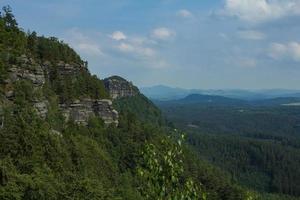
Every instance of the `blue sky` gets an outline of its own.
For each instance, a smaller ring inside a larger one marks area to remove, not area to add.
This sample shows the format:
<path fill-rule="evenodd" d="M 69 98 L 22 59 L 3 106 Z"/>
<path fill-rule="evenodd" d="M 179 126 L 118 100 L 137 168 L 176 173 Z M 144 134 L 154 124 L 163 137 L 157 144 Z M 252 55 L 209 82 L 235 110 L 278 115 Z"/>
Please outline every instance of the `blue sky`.
<path fill-rule="evenodd" d="M 54 36 L 63 40 L 75 48 L 84 60 L 88 60 L 91 72 L 102 78 L 112 75 L 120 75 L 132 81 L 139 86 L 148 86 L 162 84 L 186 88 L 215 89 L 237 88 L 246 89 L 260 89 L 275 88 L 300 89 L 300 0 L 109 0 L 48 0 L 0 0 L 1 5 L 10 5 L 21 27 L 25 30 L 35 30 L 41 35 Z"/>

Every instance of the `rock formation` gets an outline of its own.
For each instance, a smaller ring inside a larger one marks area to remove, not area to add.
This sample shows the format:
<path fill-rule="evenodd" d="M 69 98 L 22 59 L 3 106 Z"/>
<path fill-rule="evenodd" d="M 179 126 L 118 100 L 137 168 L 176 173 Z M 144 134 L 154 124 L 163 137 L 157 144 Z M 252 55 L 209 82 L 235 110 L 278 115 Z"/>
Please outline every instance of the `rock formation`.
<path fill-rule="evenodd" d="M 68 64 L 70 63 L 65 63 L 62 61 L 61 61 L 57 64 L 58 72 L 59 70 L 59 75 L 63 76 L 70 75 L 75 75 L 81 71 L 81 70 L 85 71 L 89 71 L 88 70 L 85 65 L 78 64 L 74 63 Z"/>
<path fill-rule="evenodd" d="M 104 79 L 104 83 L 105 87 L 109 93 L 111 98 L 114 99 L 125 97 L 129 97 L 137 95 L 139 92 L 138 88 L 134 86 L 131 82 L 129 82 L 121 77 L 117 76 L 114 76 Z"/>
<path fill-rule="evenodd" d="M 8 79 L 4 81 L 6 85 L 6 90 L 5 94 L 6 98 L 10 99 L 14 97 L 14 92 L 11 86 L 14 83 L 21 80 L 27 80 L 32 82 L 34 89 L 35 90 L 42 87 L 44 85 L 45 81 L 44 70 L 43 72 L 42 66 L 36 63 L 35 63 L 33 59 L 29 59 L 24 55 L 17 59 L 17 64 L 12 66 L 8 69 L 9 75 Z"/>
<path fill-rule="evenodd" d="M 83 125 L 87 125 L 88 119 L 91 117 L 97 116 L 101 118 L 104 122 L 105 124 L 109 124 L 113 123 L 117 125 L 118 123 L 118 113 L 117 111 L 113 109 L 111 100 L 105 99 L 100 100 L 88 99 L 84 99 L 82 100 L 77 100 L 70 104 L 71 105 L 60 104 L 60 107 L 66 120 L 67 121 L 71 119 L 76 123 Z"/>
<path fill-rule="evenodd" d="M 8 71 L 9 75 L 5 81 L 5 98 L 11 102 L 15 101 L 14 100 L 14 91 L 13 84 L 17 82 L 17 81 L 26 80 L 31 82 L 33 86 L 33 90 L 36 91 L 42 88 L 50 74 L 50 70 L 51 63 L 46 61 L 42 64 L 37 64 L 34 60 L 24 55 L 16 59 L 17 63 L 11 66 Z M 105 124 L 112 124 L 110 123 L 118 124 L 118 112 L 113 109 L 111 100 L 105 99 L 82 99 L 80 100 L 76 100 L 71 103 L 67 104 L 61 101 L 60 107 L 63 113 L 67 120 L 72 119 L 79 124 L 86 125 L 89 118 L 95 116 L 99 117 L 103 120 Z M 86 65 L 72 63 L 72 64 L 65 63 L 61 61 L 56 64 L 59 77 L 77 75 L 81 70 L 88 71 Z M 39 97 L 34 97 L 32 103 L 33 107 L 41 118 L 45 119 L 47 115 L 49 103 L 45 96 Z M 0 118 L 0 127 L 3 121 Z"/>
<path fill-rule="evenodd" d="M 45 119 L 47 115 L 48 111 L 48 104 L 49 104 L 47 100 L 40 100 L 42 101 L 37 101 L 33 103 L 33 107 L 34 107 L 37 113 L 41 118 Z"/>
<path fill-rule="evenodd" d="M 0 100 L 0 129 L 3 128 L 4 122 L 4 117 L 3 108 Z"/>
<path fill-rule="evenodd" d="M 16 64 L 11 66 L 8 70 L 9 76 L 7 77 L 9 78 L 4 81 L 6 85 L 5 96 L 7 100 L 13 101 L 14 99 L 14 91 L 13 84 L 17 82 L 22 80 L 26 80 L 31 82 L 33 86 L 33 90 L 36 91 L 42 88 L 46 81 L 43 68 L 42 66 L 34 61 L 34 59 L 28 58 L 24 55 L 23 55 L 19 57 L 18 56 Z M 34 100 L 32 103 L 38 114 L 41 118 L 45 119 L 48 112 L 48 101 L 43 97 L 35 98 L 34 96 Z"/>

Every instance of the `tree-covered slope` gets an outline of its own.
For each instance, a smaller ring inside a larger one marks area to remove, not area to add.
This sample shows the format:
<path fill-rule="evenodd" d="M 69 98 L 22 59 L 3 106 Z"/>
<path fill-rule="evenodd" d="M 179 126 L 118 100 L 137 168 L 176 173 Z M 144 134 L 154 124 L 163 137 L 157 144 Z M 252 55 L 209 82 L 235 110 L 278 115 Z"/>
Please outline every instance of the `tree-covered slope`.
<path fill-rule="evenodd" d="M 254 104 L 240 104 L 239 102 L 228 105 L 222 104 L 218 101 L 208 103 L 193 99 L 196 101 L 184 102 L 180 101 L 157 102 L 163 113 L 175 126 L 187 132 L 189 144 L 198 152 L 198 156 L 219 167 L 230 174 L 233 180 L 237 181 L 241 185 L 261 192 L 282 194 L 294 196 L 294 198 L 299 198 L 300 190 L 299 186 L 300 172 L 299 170 L 300 164 L 299 152 L 300 148 L 300 108 L 296 106 L 287 106 L 275 103 L 285 99 L 264 100 L 260 102 L 259 106 Z M 267 198 L 275 198 L 273 195 Z M 284 198 L 280 196 L 278 199 Z"/>
<path fill-rule="evenodd" d="M 147 99 L 141 95 L 114 101 L 115 106 L 120 112 L 117 127 L 115 123 L 108 125 L 104 123 L 104 119 L 96 115 L 90 116 L 85 124 L 78 123 L 73 119 L 66 120 L 62 105 L 79 109 L 79 116 L 95 106 L 86 100 L 87 106 L 82 103 L 81 99 L 99 99 L 95 102 L 104 98 L 109 98 L 109 91 L 105 90 L 103 82 L 89 73 L 87 66 L 74 51 L 66 44 L 57 39 L 38 36 L 34 33 L 24 33 L 19 27 L 9 7 L 5 7 L 0 18 L 0 85 L 1 91 L 0 120 L 0 199 L 110 199 L 238 199 L 246 199 L 254 194 L 232 183 L 226 174 L 211 165 L 196 158 L 188 147 L 184 145 L 179 133 L 161 125 L 160 111 Z M 108 110 L 100 110 L 96 107 L 97 112 L 108 112 Z M 109 99 L 103 102 L 109 103 Z"/>

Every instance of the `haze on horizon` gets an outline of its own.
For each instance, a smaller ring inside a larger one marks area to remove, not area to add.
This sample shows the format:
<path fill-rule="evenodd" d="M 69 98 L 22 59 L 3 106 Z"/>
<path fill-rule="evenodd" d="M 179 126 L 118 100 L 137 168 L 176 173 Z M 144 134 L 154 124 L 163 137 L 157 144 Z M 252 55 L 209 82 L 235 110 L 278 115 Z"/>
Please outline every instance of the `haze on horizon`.
<path fill-rule="evenodd" d="M 11 0 L 1 0 L 1 5 L 10 5 L 20 25 L 25 30 L 31 29 L 47 36 L 54 36 L 70 44 L 84 59 L 88 61 L 90 70 L 101 78 L 116 74 L 125 77 L 141 87 L 163 84 L 174 87 L 202 89 L 234 88 L 245 89 L 264 89 L 273 88 L 300 89 L 300 1 L 296 0 L 211 0 L 207 1 L 181 0 L 153 0 L 149 1 L 119 0 L 114 1 L 94 0 L 81 1 L 77 0 L 54 0 L 50 1 L 26 0 L 15 1 Z"/>

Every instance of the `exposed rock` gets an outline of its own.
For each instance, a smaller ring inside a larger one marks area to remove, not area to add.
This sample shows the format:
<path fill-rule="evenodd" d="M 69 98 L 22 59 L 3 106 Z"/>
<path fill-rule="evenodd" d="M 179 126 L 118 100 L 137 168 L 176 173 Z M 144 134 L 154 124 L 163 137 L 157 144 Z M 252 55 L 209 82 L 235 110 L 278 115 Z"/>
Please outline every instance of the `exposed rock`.
<path fill-rule="evenodd" d="M 59 73 L 61 76 L 70 75 L 74 75 L 81 71 L 82 70 L 87 71 L 87 70 L 86 66 L 81 64 L 71 63 L 72 64 L 65 63 L 62 61 L 60 61 L 57 65 L 59 72 Z"/>
<path fill-rule="evenodd" d="M 90 117 L 97 116 L 103 119 L 105 124 L 118 124 L 118 112 L 113 109 L 111 100 L 101 99 L 103 100 L 87 99 L 81 100 L 76 100 L 69 104 L 60 104 L 60 107 L 67 121 L 73 119 L 76 123 L 86 125 Z M 33 85 L 35 91 L 40 88 L 46 83 L 46 77 L 49 77 L 49 75 L 52 63 L 45 61 L 41 65 L 37 63 L 32 59 L 23 55 L 17 58 L 17 62 L 16 65 L 11 65 L 8 71 L 9 73 L 9 78 L 5 80 L 6 88 L 5 93 L 5 97 L 12 102 L 14 101 L 14 91 L 13 84 L 18 81 L 25 80 L 29 80 Z M 66 76 L 71 75 L 71 76 L 75 75 L 83 70 L 88 71 L 86 63 L 82 64 L 70 63 L 72 64 L 65 63 L 61 61 L 56 64 L 58 70 L 58 74 L 63 78 Z M 48 111 L 48 101 L 44 99 L 46 97 L 39 97 L 39 99 L 33 101 L 32 104 L 35 109 L 40 117 L 44 119 L 46 118 Z M 117 89 L 121 87 L 123 91 L 118 95 L 126 96 L 134 93 L 133 90 L 133 86 L 129 87 L 122 83 L 121 85 L 117 85 Z M 1 119 L 0 124 L 1 126 Z"/>
<path fill-rule="evenodd" d="M 12 90 L 7 90 L 9 91 L 5 91 L 5 95 L 7 99 L 12 99 L 14 96 L 14 91 Z"/>
<path fill-rule="evenodd" d="M 61 132 L 57 131 L 58 130 L 51 129 L 50 132 L 50 134 L 55 135 L 61 137 L 62 137 L 62 136 Z"/>
<path fill-rule="evenodd" d="M 117 76 L 114 76 L 104 79 L 104 83 L 105 87 L 109 93 L 111 98 L 113 99 L 117 99 L 117 98 L 134 96 L 138 94 L 139 92 L 138 88 L 134 86 L 131 82 L 129 82 L 121 77 Z"/>
<path fill-rule="evenodd" d="M 18 66 L 17 65 L 13 65 L 8 69 L 9 75 L 9 80 L 6 80 L 7 83 L 13 83 L 20 80 L 28 80 L 32 82 L 35 88 L 36 87 L 41 87 L 45 83 L 45 79 L 44 72 L 41 66 L 35 63 L 32 59 L 28 59 L 23 56 L 17 60 L 20 62 Z"/>
<path fill-rule="evenodd" d="M 113 109 L 111 100 L 105 99 L 101 99 L 103 100 L 96 100 L 93 105 L 93 109 L 96 115 L 103 119 L 103 120 L 105 124 L 109 124 L 113 123 L 117 125 L 118 123 L 118 113 L 117 111 Z"/>
<path fill-rule="evenodd" d="M 23 55 L 17 58 L 17 65 L 13 65 L 8 69 L 9 77 L 9 78 L 5 80 L 6 87 L 5 94 L 6 99 L 13 101 L 14 95 L 14 89 L 12 85 L 14 83 L 18 81 L 25 80 L 26 80 L 30 81 L 33 85 L 34 90 L 36 90 L 40 88 L 44 85 L 46 80 L 45 79 L 44 71 L 41 65 L 37 64 L 32 58 L 27 58 L 26 55 Z M 47 109 L 48 102 L 45 100 L 37 100 L 33 102 L 32 102 L 34 107 L 37 111 L 38 115 L 43 118 L 46 118 L 46 116 L 48 112 L 48 107 Z"/>
<path fill-rule="evenodd" d="M 4 118 L 3 107 L 0 103 L 0 129 L 2 129 L 4 125 Z"/>
<path fill-rule="evenodd" d="M 35 103 L 33 105 L 37 112 L 40 117 L 44 119 L 46 118 L 48 111 L 48 101 L 46 100 L 44 100 L 42 101 L 33 102 Z"/>
<path fill-rule="evenodd" d="M 87 125 L 89 117 L 99 116 L 103 120 L 105 124 L 109 124 L 113 123 L 117 125 L 118 123 L 118 112 L 113 109 L 111 101 L 106 99 L 98 100 L 88 99 L 85 99 L 81 100 L 76 100 L 71 104 L 70 105 L 60 104 L 61 109 L 66 120 L 68 122 L 71 118 L 76 123 L 84 125 Z"/>

